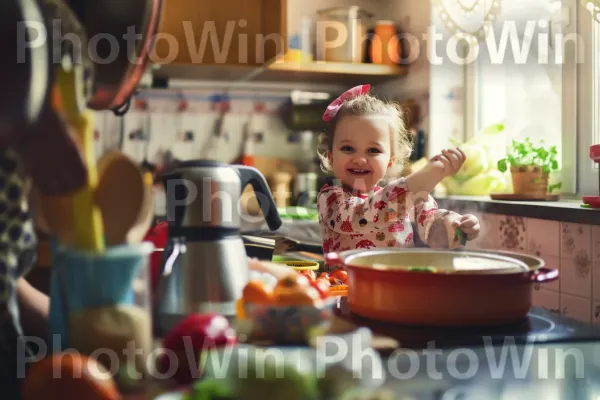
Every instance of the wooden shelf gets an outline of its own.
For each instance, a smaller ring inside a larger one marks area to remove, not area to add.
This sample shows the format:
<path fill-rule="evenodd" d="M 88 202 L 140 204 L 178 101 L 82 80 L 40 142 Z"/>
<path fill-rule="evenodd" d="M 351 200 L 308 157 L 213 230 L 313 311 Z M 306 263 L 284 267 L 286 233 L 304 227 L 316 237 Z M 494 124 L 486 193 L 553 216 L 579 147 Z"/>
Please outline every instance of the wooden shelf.
<path fill-rule="evenodd" d="M 379 84 L 408 75 L 408 66 L 391 66 L 371 64 L 316 62 L 299 63 L 285 62 L 275 62 L 264 67 L 248 66 L 214 65 L 164 65 L 153 73 L 155 77 L 172 79 L 199 80 L 263 82 L 289 82 L 342 84 L 346 85 L 367 83 L 374 84 Z"/>
<path fill-rule="evenodd" d="M 288 80 L 299 81 L 307 81 L 307 80 L 328 82 L 335 81 L 340 81 L 345 83 L 349 81 L 353 81 L 357 83 L 380 83 L 404 76 L 408 73 L 408 67 L 398 66 L 391 66 L 372 64 L 320 62 L 302 63 L 277 62 L 268 66 L 265 71 L 259 78 L 263 76 L 269 80 L 278 81 Z"/>

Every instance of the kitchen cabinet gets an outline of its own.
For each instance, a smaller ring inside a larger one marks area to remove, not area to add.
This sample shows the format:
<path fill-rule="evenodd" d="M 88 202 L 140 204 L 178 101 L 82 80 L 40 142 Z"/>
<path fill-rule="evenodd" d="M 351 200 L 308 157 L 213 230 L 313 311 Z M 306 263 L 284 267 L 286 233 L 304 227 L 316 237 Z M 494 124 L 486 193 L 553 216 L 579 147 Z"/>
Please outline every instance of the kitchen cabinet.
<path fill-rule="evenodd" d="M 231 0 L 227 1 L 219 0 L 168 0 L 164 4 L 160 27 L 153 54 L 153 62 L 163 66 L 191 67 L 214 66 L 259 66 L 285 53 L 287 46 L 287 0 Z"/>
<path fill-rule="evenodd" d="M 298 35 L 299 23 L 304 18 L 315 20 L 319 9 L 350 4 L 348 0 L 307 0 L 303 2 L 283 0 L 230 0 L 227 9 L 218 0 L 168 0 L 165 4 L 159 35 L 156 40 L 153 60 L 158 67 L 153 73 L 154 78 L 231 82 L 242 81 L 288 83 L 337 84 L 347 85 L 368 82 L 375 84 L 386 83 L 407 75 L 410 66 L 404 65 L 380 65 L 367 63 L 295 61 L 284 60 L 288 47 L 289 37 Z M 363 6 L 375 11 L 378 19 L 390 17 L 390 11 L 400 9 L 392 0 L 385 0 L 380 3 L 358 2 Z M 313 23 L 309 48 L 315 49 L 315 27 Z"/>

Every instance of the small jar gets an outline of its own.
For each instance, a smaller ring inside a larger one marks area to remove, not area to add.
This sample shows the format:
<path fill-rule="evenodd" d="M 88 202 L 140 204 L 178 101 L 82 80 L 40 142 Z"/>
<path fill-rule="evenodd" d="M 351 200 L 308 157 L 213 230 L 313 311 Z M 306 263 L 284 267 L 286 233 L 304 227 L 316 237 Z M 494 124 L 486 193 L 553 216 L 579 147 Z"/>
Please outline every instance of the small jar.
<path fill-rule="evenodd" d="M 374 31 L 373 37 L 371 41 L 371 59 L 374 64 L 389 65 L 399 65 L 401 56 L 399 39 L 397 35 L 397 30 L 393 21 L 384 20 L 382 21 L 377 21 Z"/>

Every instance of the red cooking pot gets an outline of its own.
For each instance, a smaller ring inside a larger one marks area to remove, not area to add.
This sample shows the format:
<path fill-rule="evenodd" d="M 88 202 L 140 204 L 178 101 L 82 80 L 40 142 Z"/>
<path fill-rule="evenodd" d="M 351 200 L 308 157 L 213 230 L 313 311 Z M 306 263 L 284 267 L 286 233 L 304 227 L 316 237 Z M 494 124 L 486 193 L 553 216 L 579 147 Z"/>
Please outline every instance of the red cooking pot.
<path fill-rule="evenodd" d="M 542 259 L 536 257 L 507 252 L 467 251 L 386 248 L 367 250 L 351 250 L 338 253 L 333 252 L 326 255 L 327 265 L 346 268 L 348 275 L 348 305 L 353 313 L 366 318 L 398 323 L 435 326 L 484 325 L 509 323 L 525 319 L 531 307 L 534 284 L 557 280 L 558 270 L 545 267 Z"/>

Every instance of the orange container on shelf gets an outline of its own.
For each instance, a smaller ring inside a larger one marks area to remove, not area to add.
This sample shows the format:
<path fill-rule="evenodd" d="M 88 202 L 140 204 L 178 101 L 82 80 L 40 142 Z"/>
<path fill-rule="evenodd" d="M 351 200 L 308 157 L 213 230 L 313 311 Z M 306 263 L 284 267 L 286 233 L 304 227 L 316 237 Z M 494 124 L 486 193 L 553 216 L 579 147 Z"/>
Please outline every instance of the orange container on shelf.
<path fill-rule="evenodd" d="M 392 65 L 398 65 L 401 57 L 400 46 L 397 29 L 393 21 L 389 21 L 377 21 L 374 31 L 374 35 L 371 42 L 371 59 L 373 64 Z"/>

